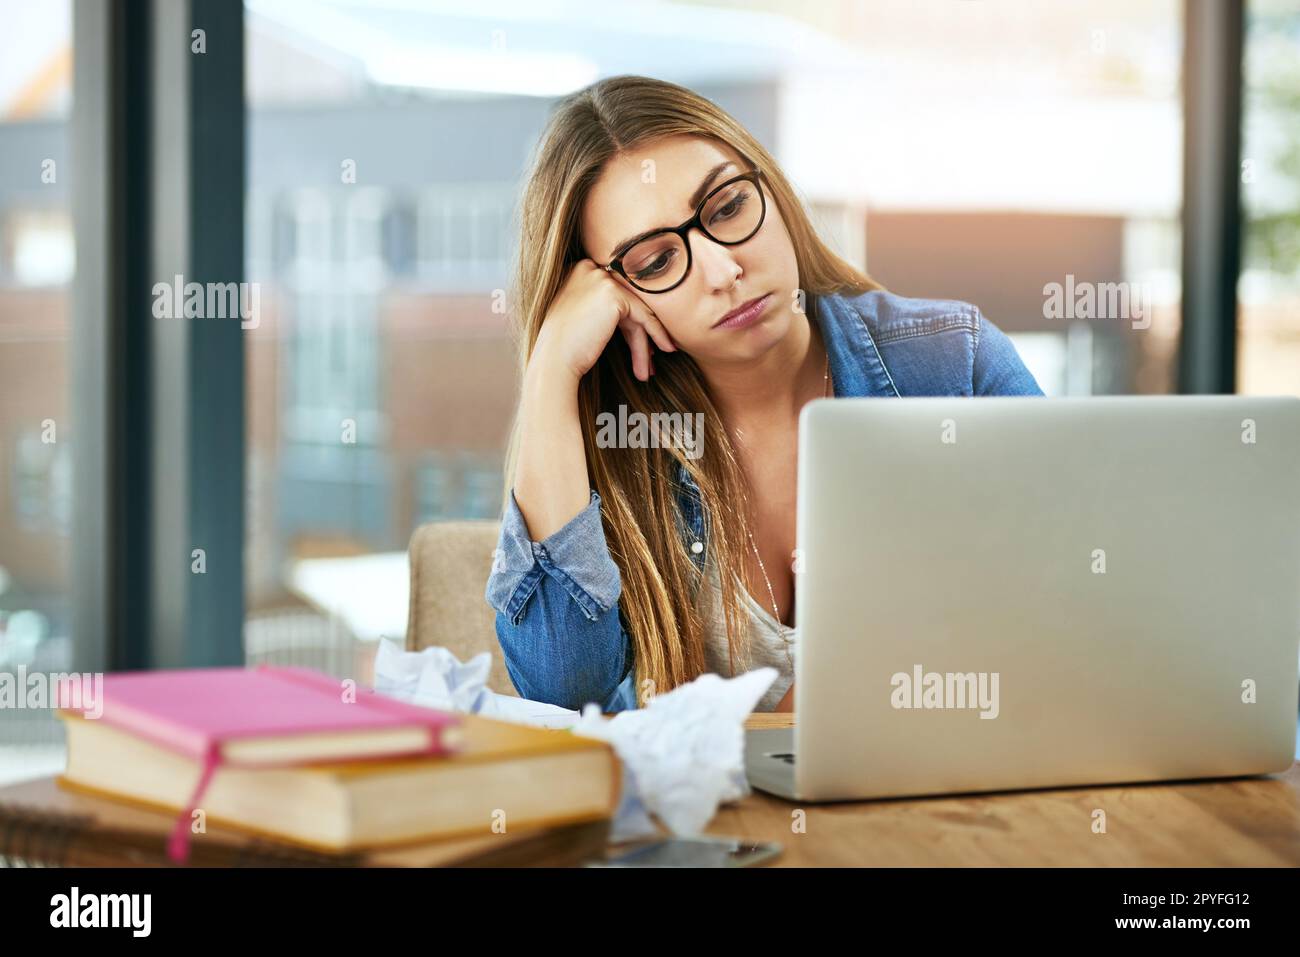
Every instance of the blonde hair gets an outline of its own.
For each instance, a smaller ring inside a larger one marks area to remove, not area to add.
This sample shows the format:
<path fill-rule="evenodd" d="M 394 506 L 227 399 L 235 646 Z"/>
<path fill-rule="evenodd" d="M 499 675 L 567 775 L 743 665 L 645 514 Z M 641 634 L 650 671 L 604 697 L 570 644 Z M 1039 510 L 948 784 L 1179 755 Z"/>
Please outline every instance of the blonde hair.
<path fill-rule="evenodd" d="M 747 485 L 734 447 L 697 365 L 684 351 L 655 353 L 655 374 L 645 383 L 631 373 L 630 351 L 617 333 L 579 386 L 578 404 L 590 484 L 601 497 L 603 531 L 622 580 L 619 604 L 632 643 L 639 701 L 693 679 L 706 671 L 704 627 L 693 607 L 692 591 L 699 575 L 682 540 L 676 502 L 677 464 L 684 465 L 700 490 L 711 556 L 718 568 L 731 667 L 748 651 L 748 631 L 737 583 L 746 582 Z M 740 123 L 710 101 L 681 86 L 639 75 L 604 79 L 562 100 L 551 116 L 536 153 L 519 208 L 519 236 L 509 300 L 519 351 L 521 377 L 548 311 L 572 265 L 585 258 L 579 227 L 584 201 L 608 160 L 666 136 L 695 135 L 723 143 L 764 174 L 764 185 L 789 231 L 810 315 L 820 294 L 872 290 L 881 286 L 832 252 L 819 238 L 803 206 L 772 156 Z M 691 461 L 677 447 L 601 450 L 596 441 L 598 414 L 617 411 L 620 404 L 643 414 L 704 412 L 704 455 Z M 505 503 L 513 486 L 519 437 L 517 417 L 505 458 Z"/>

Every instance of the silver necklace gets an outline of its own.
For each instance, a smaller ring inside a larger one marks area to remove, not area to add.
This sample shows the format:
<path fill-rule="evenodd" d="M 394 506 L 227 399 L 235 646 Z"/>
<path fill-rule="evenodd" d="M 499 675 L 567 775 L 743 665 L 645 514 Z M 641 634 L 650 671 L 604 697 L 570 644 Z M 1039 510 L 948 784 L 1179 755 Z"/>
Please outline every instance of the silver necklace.
<path fill-rule="evenodd" d="M 746 530 L 751 546 L 767 588 L 772 605 L 775 619 L 778 628 L 782 627 L 782 620 L 770 580 L 765 571 L 765 567 L 748 526 Z M 824 397 L 829 397 L 830 393 L 829 382 L 829 354 L 827 354 L 826 365 L 824 376 Z M 788 642 L 787 643 L 787 656 L 789 655 Z"/>

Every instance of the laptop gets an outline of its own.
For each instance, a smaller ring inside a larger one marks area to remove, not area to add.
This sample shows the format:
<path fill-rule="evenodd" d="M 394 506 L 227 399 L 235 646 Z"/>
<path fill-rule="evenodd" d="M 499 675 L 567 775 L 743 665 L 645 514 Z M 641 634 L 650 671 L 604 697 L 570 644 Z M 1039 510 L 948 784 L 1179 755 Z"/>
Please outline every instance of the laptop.
<path fill-rule="evenodd" d="M 1287 397 L 1174 396 L 1071 398 L 1014 397 L 815 400 L 801 412 L 798 473 L 795 727 L 746 731 L 746 770 L 753 788 L 800 801 L 829 801 L 1249 775 L 1285 771 L 1295 756 L 1300 652 L 1300 399 Z"/>

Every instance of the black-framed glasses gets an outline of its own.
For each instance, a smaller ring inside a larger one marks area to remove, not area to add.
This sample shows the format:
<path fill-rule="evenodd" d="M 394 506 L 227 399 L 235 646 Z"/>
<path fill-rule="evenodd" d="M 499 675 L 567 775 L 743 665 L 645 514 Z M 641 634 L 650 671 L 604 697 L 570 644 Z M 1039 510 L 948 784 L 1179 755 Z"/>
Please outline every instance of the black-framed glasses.
<path fill-rule="evenodd" d="M 681 284 L 689 273 L 692 263 L 688 232 L 696 227 L 712 241 L 725 246 L 735 246 L 748 240 L 759 230 L 765 218 L 766 204 L 760 181 L 763 172 L 751 170 L 726 181 L 709 192 L 700 202 L 691 218 L 677 227 L 657 230 L 640 237 L 609 263 L 601 267 L 608 271 L 616 271 L 639 291 L 655 294 L 667 292 Z"/>

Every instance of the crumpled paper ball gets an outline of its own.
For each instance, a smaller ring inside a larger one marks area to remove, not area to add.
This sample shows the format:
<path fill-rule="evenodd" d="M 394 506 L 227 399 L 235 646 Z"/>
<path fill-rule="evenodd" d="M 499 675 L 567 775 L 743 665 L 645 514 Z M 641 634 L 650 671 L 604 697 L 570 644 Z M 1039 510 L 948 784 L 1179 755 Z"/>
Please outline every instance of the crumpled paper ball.
<path fill-rule="evenodd" d="M 417 652 L 401 650 L 387 641 L 381 641 L 376 656 L 374 679 L 374 691 L 412 703 L 436 709 L 475 713 L 483 706 L 487 682 L 491 667 L 491 655 L 485 650 L 463 664 L 450 650 L 440 646 L 427 647 Z"/>
<path fill-rule="evenodd" d="M 703 832 L 722 803 L 738 800 L 751 793 L 744 770 L 744 722 L 779 673 L 765 666 L 729 680 L 711 673 L 649 700 L 644 708 L 620 712 L 606 720 L 594 703 L 586 706 L 572 731 L 606 741 L 614 748 L 624 767 L 623 798 L 612 829 L 611 840 L 622 841 L 658 833 L 648 814 L 654 814 L 674 834 L 692 836 Z"/>
<path fill-rule="evenodd" d="M 435 646 L 412 653 L 386 641 L 380 643 L 375 664 L 375 691 L 418 705 L 549 727 L 562 727 L 610 743 L 623 767 L 622 797 L 611 826 L 610 840 L 616 843 L 659 834 L 652 813 L 674 834 L 695 835 L 703 832 L 721 804 L 743 798 L 750 793 L 744 770 L 744 722 L 777 676 L 777 670 L 765 666 L 729 680 L 711 673 L 649 700 L 644 708 L 627 710 L 605 719 L 597 705 L 589 703 L 581 713 L 542 703 L 495 694 L 485 687 L 491 667 L 491 657 L 486 651 L 463 663 L 446 648 Z"/>

